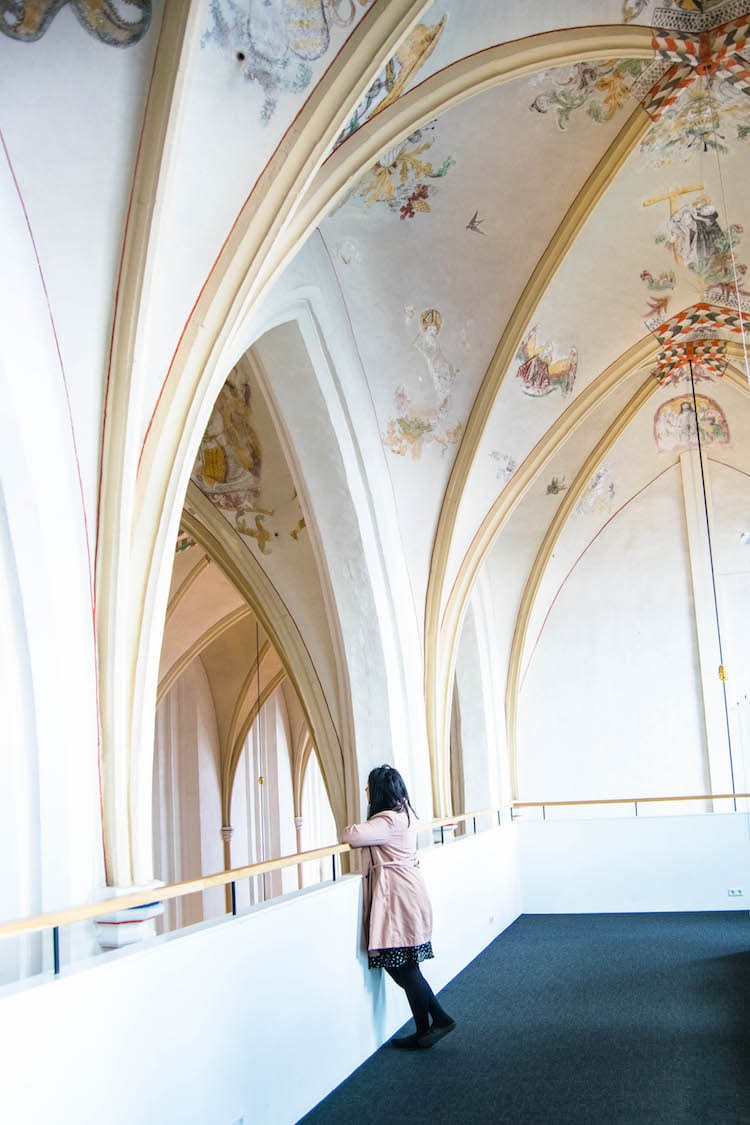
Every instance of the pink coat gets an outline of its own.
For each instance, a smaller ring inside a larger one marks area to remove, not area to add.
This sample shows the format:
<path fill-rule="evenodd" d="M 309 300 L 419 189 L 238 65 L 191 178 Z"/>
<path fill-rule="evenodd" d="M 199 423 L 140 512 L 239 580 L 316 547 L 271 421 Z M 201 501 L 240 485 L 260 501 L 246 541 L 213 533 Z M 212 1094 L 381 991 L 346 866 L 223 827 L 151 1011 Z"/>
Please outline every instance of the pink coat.
<path fill-rule="evenodd" d="M 406 812 L 382 811 L 366 822 L 345 828 L 341 840 L 353 847 L 363 849 L 362 861 L 364 910 L 363 917 L 368 950 L 419 946 L 431 940 L 432 908 L 420 869 L 416 850 L 417 836 L 414 815 L 409 823 Z"/>

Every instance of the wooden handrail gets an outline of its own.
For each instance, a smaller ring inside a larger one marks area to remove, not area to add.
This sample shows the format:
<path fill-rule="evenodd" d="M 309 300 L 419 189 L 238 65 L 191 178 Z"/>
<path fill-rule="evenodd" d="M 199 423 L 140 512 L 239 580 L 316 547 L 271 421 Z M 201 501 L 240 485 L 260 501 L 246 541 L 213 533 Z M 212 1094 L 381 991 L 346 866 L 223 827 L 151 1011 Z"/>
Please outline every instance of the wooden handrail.
<path fill-rule="evenodd" d="M 0 939 L 44 930 L 93 919 L 102 915 L 181 897 L 292 866 L 350 852 L 352 848 L 346 844 L 337 844 L 224 871 L 171 885 L 159 886 L 97 902 L 0 924 Z M 497 809 L 468 813 L 419 824 L 420 832 L 487 815 L 497 816 Z"/>
<path fill-rule="evenodd" d="M 492 808 L 469 813 L 459 814 L 446 818 L 439 819 L 428 822 L 420 823 L 418 830 L 419 832 L 430 830 L 435 828 L 452 826 L 458 823 L 464 822 L 484 816 L 490 816 L 497 817 L 498 812 L 498 808 Z"/>
<path fill-rule="evenodd" d="M 716 800 L 746 799 L 750 798 L 750 793 L 729 793 L 727 794 L 711 794 L 676 796 L 611 798 L 559 801 L 511 802 L 510 806 L 511 810 L 518 808 L 543 808 L 570 806 L 570 807 L 596 805 L 631 804 Z"/>

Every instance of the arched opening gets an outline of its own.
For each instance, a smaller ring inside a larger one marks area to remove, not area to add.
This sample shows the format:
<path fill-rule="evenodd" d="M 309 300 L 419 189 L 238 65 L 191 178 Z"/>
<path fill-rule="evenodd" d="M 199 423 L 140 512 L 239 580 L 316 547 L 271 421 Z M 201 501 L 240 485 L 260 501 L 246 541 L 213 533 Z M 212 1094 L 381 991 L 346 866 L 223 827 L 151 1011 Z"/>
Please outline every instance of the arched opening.
<path fill-rule="evenodd" d="M 317 770 L 312 786 L 314 810 L 308 830 L 328 843 L 336 841 L 336 819 L 343 821 L 341 761 L 337 718 L 330 701 L 336 699 L 336 660 L 328 632 L 325 599 L 300 497 L 270 410 L 252 366 L 242 361 L 232 372 L 214 407 L 197 455 L 176 546 L 160 661 L 153 780 L 154 859 L 157 877 L 168 883 L 294 853 L 300 844 L 299 819 L 304 823 L 301 779 L 312 756 Z M 230 896 L 214 891 L 167 907 L 167 925 L 182 925 L 225 911 Z M 295 888 L 299 881 L 293 868 L 237 886 L 237 907 L 251 905 Z"/>

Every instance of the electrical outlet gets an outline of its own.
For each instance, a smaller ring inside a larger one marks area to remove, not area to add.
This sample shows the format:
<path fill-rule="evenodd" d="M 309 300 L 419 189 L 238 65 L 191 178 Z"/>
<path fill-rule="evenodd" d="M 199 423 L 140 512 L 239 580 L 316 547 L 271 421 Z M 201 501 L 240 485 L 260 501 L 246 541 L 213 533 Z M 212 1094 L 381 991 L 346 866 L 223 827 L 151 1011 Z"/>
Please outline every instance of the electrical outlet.
<path fill-rule="evenodd" d="M 741 888 L 729 888 L 727 892 L 729 897 L 742 897 L 744 892 Z"/>
<path fill-rule="evenodd" d="M 489 924 L 492 924 L 494 921 L 494 915 L 490 915 L 489 918 Z"/>

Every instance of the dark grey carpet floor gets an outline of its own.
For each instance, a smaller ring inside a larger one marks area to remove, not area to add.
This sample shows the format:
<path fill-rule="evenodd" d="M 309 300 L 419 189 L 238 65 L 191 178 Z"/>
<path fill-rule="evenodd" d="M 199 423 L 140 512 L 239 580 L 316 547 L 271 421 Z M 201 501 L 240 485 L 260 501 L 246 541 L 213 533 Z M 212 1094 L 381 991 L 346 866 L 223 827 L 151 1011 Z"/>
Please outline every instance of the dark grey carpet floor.
<path fill-rule="evenodd" d="M 430 1123 L 575 1123 L 579 1125 L 619 1123 L 750 1123 L 750 918 L 745 911 L 695 914 L 522 916 L 440 993 L 441 1002 L 459 1023 L 456 1030 L 430 1050 L 411 1053 L 384 1046 L 302 1120 L 308 1125 L 426 1125 Z"/>

